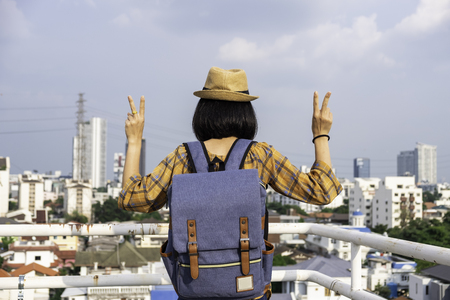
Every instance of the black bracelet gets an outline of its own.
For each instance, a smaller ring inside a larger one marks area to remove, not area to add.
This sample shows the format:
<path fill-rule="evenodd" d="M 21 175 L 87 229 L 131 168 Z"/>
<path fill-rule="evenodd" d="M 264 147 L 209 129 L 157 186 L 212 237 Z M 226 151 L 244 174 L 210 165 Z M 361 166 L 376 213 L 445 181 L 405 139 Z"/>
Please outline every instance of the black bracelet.
<path fill-rule="evenodd" d="M 330 138 L 330 136 L 325 134 L 323 135 L 319 135 L 313 138 L 312 143 L 314 143 L 314 141 L 318 138 L 323 137 L 327 137 L 329 142 Z"/>

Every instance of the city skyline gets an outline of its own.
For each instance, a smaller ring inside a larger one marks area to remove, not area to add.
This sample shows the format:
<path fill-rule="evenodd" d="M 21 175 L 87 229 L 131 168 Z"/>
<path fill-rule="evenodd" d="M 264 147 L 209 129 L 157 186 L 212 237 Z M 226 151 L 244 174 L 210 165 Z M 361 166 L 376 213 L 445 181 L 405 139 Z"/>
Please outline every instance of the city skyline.
<path fill-rule="evenodd" d="M 86 118 L 98 117 L 108 120 L 107 179 L 113 179 L 114 152 L 122 152 L 125 142 L 124 123 L 129 109 L 127 95 L 137 99 L 142 95 L 146 95 L 146 172 L 153 170 L 160 161 L 180 144 L 195 139 L 190 128 L 192 115 L 198 99 L 191 93 L 202 88 L 210 67 L 241 68 L 247 72 L 250 92 L 261 97 L 253 102 L 259 121 L 259 130 L 256 140 L 269 143 L 286 156 L 298 167 L 313 165 L 314 157 L 311 129 L 312 95 L 316 89 L 321 99 L 327 91 L 333 92 L 329 104 L 334 117 L 330 143 L 332 162 L 338 177 L 352 178 L 354 157 L 366 157 L 371 159 L 371 177 L 393 176 L 397 175 L 396 158 L 401 151 L 413 148 L 417 142 L 437 146 L 437 182 L 450 181 L 450 140 L 446 139 L 448 124 L 447 120 L 450 68 L 450 41 L 446 38 L 450 29 L 450 1 L 413 0 L 362 2 L 347 0 L 339 4 L 330 1 L 269 3 L 257 1 L 227 1 L 178 3 L 152 2 L 139 3 L 88 1 L 64 1 L 51 6 L 40 2 L 0 0 L 0 136 L 4 142 L 0 143 L 0 156 L 11 158 L 11 174 L 19 174 L 26 170 L 37 170 L 41 173 L 59 170 L 66 176 L 71 172 L 72 137 L 76 135 L 76 103 L 79 92 L 84 93 Z M 242 9 L 233 9 L 238 4 Z"/>

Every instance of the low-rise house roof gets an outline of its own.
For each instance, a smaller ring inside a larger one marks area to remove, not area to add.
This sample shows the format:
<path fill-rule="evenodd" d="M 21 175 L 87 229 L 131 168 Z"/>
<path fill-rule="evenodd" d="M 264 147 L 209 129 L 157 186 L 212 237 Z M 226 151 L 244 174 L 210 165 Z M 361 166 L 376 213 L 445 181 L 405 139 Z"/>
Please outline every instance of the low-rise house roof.
<path fill-rule="evenodd" d="M 450 266 L 442 265 L 438 265 L 431 267 L 421 270 L 421 273 L 428 276 L 436 278 L 443 281 L 450 282 Z"/>
<path fill-rule="evenodd" d="M 119 245 L 118 255 L 116 251 L 77 252 L 75 259 L 75 266 L 94 266 L 94 263 L 98 263 L 98 267 L 119 267 L 119 263 L 125 263 L 125 267 L 137 267 L 145 265 L 150 261 L 159 261 L 160 259 L 159 248 L 136 248 L 127 241 Z"/>
<path fill-rule="evenodd" d="M 44 274 L 48 276 L 55 276 L 59 274 L 58 272 L 33 262 L 34 263 L 28 264 L 30 265 L 23 266 L 14 271 L 10 272 L 12 276 L 17 277 L 20 275 L 24 275 L 32 271 L 35 271 L 39 273 Z"/>
<path fill-rule="evenodd" d="M 328 276 L 333 277 L 351 277 L 351 273 L 350 270 L 351 266 L 351 262 L 343 260 L 333 255 L 327 257 L 321 256 L 317 256 L 306 261 L 293 265 L 278 267 L 273 267 L 274 270 L 307 270 L 316 271 Z"/>

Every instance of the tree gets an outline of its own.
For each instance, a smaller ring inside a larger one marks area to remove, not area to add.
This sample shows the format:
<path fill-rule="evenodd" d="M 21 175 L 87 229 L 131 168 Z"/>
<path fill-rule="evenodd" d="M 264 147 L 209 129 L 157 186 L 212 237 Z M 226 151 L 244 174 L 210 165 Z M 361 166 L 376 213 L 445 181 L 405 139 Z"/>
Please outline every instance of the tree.
<path fill-rule="evenodd" d="M 14 243 L 14 238 L 12 237 L 2 237 L 1 239 L 0 248 L 3 250 L 7 250 L 9 249 L 9 245 L 13 243 Z M 0 265 L 1 267 L 1 263 Z"/>
<path fill-rule="evenodd" d="M 8 210 L 11 211 L 17 210 L 17 203 L 10 201 L 8 204 Z"/>
<path fill-rule="evenodd" d="M 333 209 L 327 207 L 325 208 L 324 208 L 320 211 L 323 213 L 333 213 Z"/>
<path fill-rule="evenodd" d="M 110 196 L 108 200 L 104 201 L 103 205 L 97 202 L 92 207 L 94 222 L 98 223 L 99 222 L 103 223 L 113 221 L 128 221 L 132 220 L 133 212 L 128 211 L 120 209 L 117 204 L 117 200 L 116 200 L 111 197 Z"/>
<path fill-rule="evenodd" d="M 349 213 L 349 206 L 347 205 L 342 205 L 334 209 L 333 210 L 334 213 L 347 214 Z"/>
<path fill-rule="evenodd" d="M 273 266 L 280 266 L 293 265 L 297 262 L 288 256 L 283 256 L 280 254 L 273 256 Z"/>
<path fill-rule="evenodd" d="M 377 284 L 374 289 L 375 293 L 384 298 L 388 299 L 390 298 L 391 292 L 390 288 L 386 286 L 382 286 L 379 284 Z"/>
<path fill-rule="evenodd" d="M 87 222 L 88 224 L 88 218 L 85 216 L 81 214 L 77 211 L 76 210 L 70 215 L 71 214 L 66 214 L 65 213 L 64 218 L 66 222 L 73 221 L 86 224 Z"/>
<path fill-rule="evenodd" d="M 375 233 L 384 234 L 382 233 L 387 232 L 388 225 L 382 224 L 377 224 L 375 227 L 371 228 L 371 231 Z"/>

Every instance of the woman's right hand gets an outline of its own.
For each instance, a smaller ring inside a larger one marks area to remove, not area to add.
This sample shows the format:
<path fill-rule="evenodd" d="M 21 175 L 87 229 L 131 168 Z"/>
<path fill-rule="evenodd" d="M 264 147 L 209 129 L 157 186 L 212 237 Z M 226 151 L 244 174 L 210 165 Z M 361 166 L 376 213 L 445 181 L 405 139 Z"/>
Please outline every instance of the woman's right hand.
<path fill-rule="evenodd" d="M 134 143 L 141 143 L 142 137 L 143 136 L 145 108 L 145 100 L 144 96 L 141 96 L 140 101 L 140 107 L 139 112 L 137 111 L 133 100 L 131 96 L 128 96 L 129 104 L 132 112 L 127 114 L 128 116 L 125 122 L 125 131 L 129 144 Z"/>
<path fill-rule="evenodd" d="M 313 108 L 313 112 L 312 127 L 313 137 L 321 135 L 328 135 L 329 131 L 330 131 L 333 119 L 333 115 L 328 107 L 328 102 L 332 92 L 328 92 L 325 96 L 322 104 L 322 108 L 319 108 L 319 104 L 318 93 L 316 90 L 314 93 Z"/>

